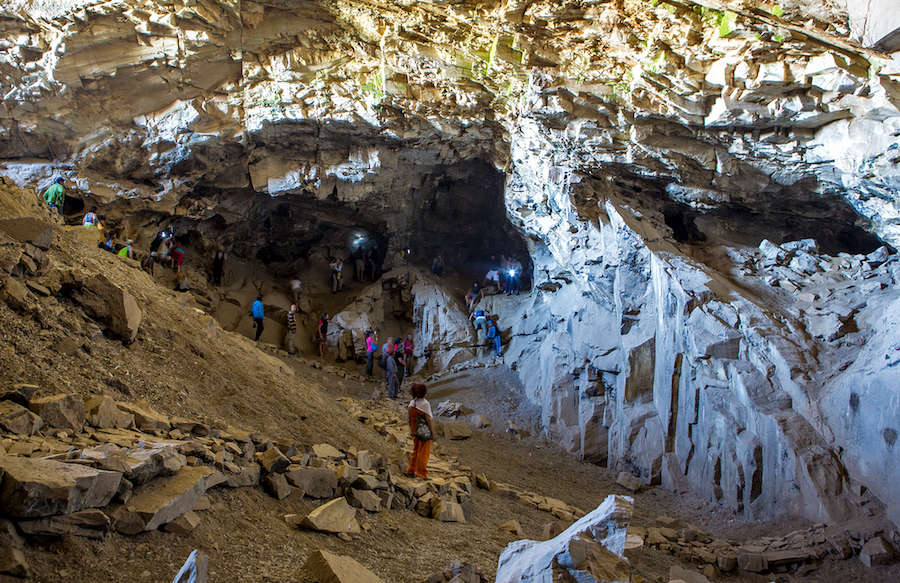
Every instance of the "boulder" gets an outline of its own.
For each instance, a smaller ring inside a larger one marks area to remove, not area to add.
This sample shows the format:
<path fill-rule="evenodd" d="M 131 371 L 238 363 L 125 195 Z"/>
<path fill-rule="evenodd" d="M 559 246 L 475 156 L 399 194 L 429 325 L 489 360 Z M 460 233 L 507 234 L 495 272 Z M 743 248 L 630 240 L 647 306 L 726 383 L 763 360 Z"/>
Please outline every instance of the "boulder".
<path fill-rule="evenodd" d="M 34 394 L 40 390 L 40 386 L 25 384 L 14 384 L 11 389 L 7 390 L 0 395 L 0 400 L 5 401 L 11 401 L 27 408 L 29 401 L 33 398 Z"/>
<path fill-rule="evenodd" d="M 370 512 L 376 512 L 381 509 L 382 501 L 380 497 L 370 490 L 366 490 L 350 489 L 349 501 L 352 506 L 363 509 Z"/>
<path fill-rule="evenodd" d="M 190 509 L 188 511 L 167 524 L 165 527 L 166 532 L 168 532 L 185 536 L 189 534 L 200 524 L 200 517 Z"/>
<path fill-rule="evenodd" d="M 462 506 L 458 503 L 445 498 L 436 499 L 433 504 L 432 517 L 443 522 L 453 522 L 466 523 L 465 516 Z"/>
<path fill-rule="evenodd" d="M 258 462 L 266 472 L 269 473 L 284 472 L 290 465 L 290 461 L 281 451 L 278 447 L 272 446 L 260 455 Z"/>
<path fill-rule="evenodd" d="M 106 506 L 117 492 L 122 477 L 122 473 L 100 470 L 76 464 L 68 464 L 50 460 L 0 456 L 0 468 L 3 472 L 0 494 L 0 506 L 7 515 L 18 518 L 32 518 L 71 513 L 86 509 Z"/>
<path fill-rule="evenodd" d="M 336 448 L 328 444 L 318 444 L 312 446 L 312 452 L 314 456 L 318 458 L 340 460 L 345 458 L 345 454 Z"/>
<path fill-rule="evenodd" d="M 897 562 L 896 552 L 893 547 L 880 536 L 876 536 L 869 540 L 862 549 L 859 556 L 860 560 L 868 567 L 891 564 Z"/>
<path fill-rule="evenodd" d="M 482 573 L 478 570 L 476 566 L 470 563 L 456 561 L 450 564 L 447 570 L 436 574 L 426 579 L 424 583 L 488 583 L 489 579 Z"/>
<path fill-rule="evenodd" d="M 676 565 L 670 568 L 669 577 L 670 581 L 679 580 L 683 581 L 686 583 L 710 583 L 709 579 L 699 572 L 685 569 Z"/>
<path fill-rule="evenodd" d="M 55 395 L 31 400 L 29 404 L 30 410 L 39 415 L 48 426 L 60 429 L 70 429 L 76 432 L 81 431 L 86 419 L 86 411 L 83 398 L 77 394 L 68 394 L 66 395 Z"/>
<path fill-rule="evenodd" d="M 335 555 L 324 550 L 318 550 L 313 552 L 302 567 L 303 572 L 309 580 L 321 583 L 384 583 L 382 579 L 377 576 L 351 557 Z"/>
<path fill-rule="evenodd" d="M 633 492 L 637 492 L 643 484 L 642 479 L 628 472 L 620 472 L 616 481 L 617 484 Z"/>
<path fill-rule="evenodd" d="M 629 580 L 631 568 L 624 556 L 627 526 L 633 510 L 633 503 L 630 498 L 611 495 L 597 508 L 580 519 L 558 536 L 548 541 L 541 542 L 526 540 L 515 541 L 507 546 L 500 556 L 495 583 L 509 583 L 525 581 L 570 579 L 624 582 Z"/>
<path fill-rule="evenodd" d="M 138 429 L 144 432 L 151 433 L 155 431 L 167 431 L 171 429 L 168 417 L 151 409 L 146 402 L 141 401 L 135 404 L 120 402 L 115 402 L 119 409 L 134 416 L 135 424 Z"/>
<path fill-rule="evenodd" d="M 141 311 L 132 295 L 116 285 L 105 276 L 101 274 L 93 277 L 85 281 L 78 299 L 88 314 L 106 324 L 111 333 L 125 342 L 132 342 L 136 336 L 142 317 Z"/>
<path fill-rule="evenodd" d="M 85 403 L 85 407 L 88 416 L 87 421 L 91 426 L 103 429 L 126 429 L 134 425 L 134 415 L 122 412 L 116 405 L 115 401 L 110 396 L 102 396 L 89 399 Z"/>
<path fill-rule="evenodd" d="M 237 472 L 227 476 L 224 484 L 228 487 L 234 488 L 239 487 L 249 487 L 259 484 L 261 473 L 261 469 L 259 465 L 253 464 L 253 465 L 239 468 Z"/>
<path fill-rule="evenodd" d="M 338 479 L 335 471 L 329 468 L 313 468 L 301 466 L 291 466 L 291 469 L 284 474 L 290 484 L 304 491 L 306 495 L 315 498 L 331 498 L 334 494 L 334 489 L 338 487 Z"/>
<path fill-rule="evenodd" d="M 336 473 L 339 483 L 343 487 L 350 486 L 358 479 L 359 475 L 357 469 L 351 466 L 345 461 L 336 469 Z"/>
<path fill-rule="evenodd" d="M 67 515 L 54 516 L 32 520 L 18 521 L 18 528 L 27 535 L 34 536 L 48 536 L 57 537 L 65 535 L 72 535 L 95 539 L 101 539 L 109 529 L 111 522 L 109 517 L 103 512 L 97 509 L 87 509 Z"/>
<path fill-rule="evenodd" d="M 165 443 L 140 442 L 137 447 L 128 450 L 126 460 L 130 470 L 129 480 L 136 485 L 141 485 L 160 475 L 167 476 L 177 473 L 186 463 L 186 457 L 176 451 L 173 445 Z"/>
<path fill-rule="evenodd" d="M 28 305 L 28 299 L 29 293 L 25 285 L 12 278 L 6 278 L 3 282 L 2 294 L 0 296 L 11 308 L 21 311 L 25 309 Z"/>
<path fill-rule="evenodd" d="M 472 431 L 465 422 L 452 422 L 448 423 L 443 423 L 442 428 L 444 436 L 447 439 L 455 440 L 466 439 L 472 436 Z"/>
<path fill-rule="evenodd" d="M 21 218 L 16 218 L 0 220 L 0 230 L 12 239 L 17 241 L 30 243 L 35 246 L 43 250 L 49 249 L 53 241 L 54 226 L 50 223 L 36 218 L 25 217 Z"/>
<path fill-rule="evenodd" d="M 525 538 L 526 534 L 519 523 L 517 519 L 513 519 L 501 524 L 498 528 L 498 530 L 509 532 L 514 534 L 520 538 Z"/>
<path fill-rule="evenodd" d="M 140 530 L 151 531 L 173 520 L 191 509 L 206 491 L 206 479 L 213 472 L 209 467 L 201 466 L 199 467 L 184 467 L 174 476 L 157 478 L 148 484 L 135 489 L 128 505 L 128 512 L 132 517 L 120 517 L 122 524 L 127 523 L 141 525 Z M 137 534 L 120 529 L 118 520 L 115 529 L 128 534 Z M 136 523 L 130 521 L 133 516 L 138 519 Z"/>
<path fill-rule="evenodd" d="M 288 483 L 286 478 L 283 474 L 277 473 L 265 475 L 263 482 L 265 489 L 270 495 L 280 500 L 285 498 L 290 495 L 292 491 L 291 487 Z"/>
<path fill-rule="evenodd" d="M 360 526 L 356 519 L 356 512 L 342 496 L 333 500 L 317 508 L 300 521 L 299 526 L 317 531 L 333 533 L 360 533 Z"/>
<path fill-rule="evenodd" d="M 0 574 L 7 575 L 21 579 L 30 579 L 30 573 L 26 559 L 21 550 L 5 545 L 0 548 Z"/>
<path fill-rule="evenodd" d="M 12 401 L 0 401 L 0 427 L 9 432 L 19 435 L 31 436 L 43 426 L 43 420 L 28 409 L 19 404 Z"/>

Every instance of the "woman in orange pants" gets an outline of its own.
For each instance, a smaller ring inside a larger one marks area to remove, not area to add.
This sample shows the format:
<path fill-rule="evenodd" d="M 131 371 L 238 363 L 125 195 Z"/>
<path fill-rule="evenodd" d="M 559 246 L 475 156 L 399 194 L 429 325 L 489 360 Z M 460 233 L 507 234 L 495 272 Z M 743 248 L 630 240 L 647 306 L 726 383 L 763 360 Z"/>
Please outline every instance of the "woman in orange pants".
<path fill-rule="evenodd" d="M 413 398 L 409 404 L 408 417 L 410 432 L 414 442 L 414 450 L 410 459 L 410 463 L 405 473 L 408 476 L 417 476 L 423 479 L 427 479 L 427 464 L 430 454 L 431 445 L 435 435 L 430 404 L 424 397 L 427 391 L 426 385 L 419 383 L 412 385 L 410 390 Z M 421 439 L 416 436 L 416 430 L 419 423 L 427 424 L 429 436 Z"/>

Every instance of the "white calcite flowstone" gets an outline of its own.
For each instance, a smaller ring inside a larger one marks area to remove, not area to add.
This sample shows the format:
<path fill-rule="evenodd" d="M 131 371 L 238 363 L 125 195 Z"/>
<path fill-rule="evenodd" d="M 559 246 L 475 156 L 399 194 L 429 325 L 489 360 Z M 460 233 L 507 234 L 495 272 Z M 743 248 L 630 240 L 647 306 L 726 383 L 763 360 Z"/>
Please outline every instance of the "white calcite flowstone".
<path fill-rule="evenodd" d="M 524 581 L 555 581 L 561 578 L 581 581 L 594 580 L 604 583 L 623 582 L 630 581 L 631 566 L 625 557 L 626 533 L 633 509 L 632 498 L 610 495 L 599 506 L 552 539 L 543 542 L 524 540 L 511 542 L 501 554 L 495 579 L 497 583 L 518 583 Z"/>

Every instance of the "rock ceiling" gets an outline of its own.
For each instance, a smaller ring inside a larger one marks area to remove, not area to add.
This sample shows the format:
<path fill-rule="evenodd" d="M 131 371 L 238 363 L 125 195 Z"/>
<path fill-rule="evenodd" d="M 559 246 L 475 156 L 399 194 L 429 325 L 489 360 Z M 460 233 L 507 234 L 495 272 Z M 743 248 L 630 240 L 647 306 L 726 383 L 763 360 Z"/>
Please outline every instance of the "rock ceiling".
<path fill-rule="evenodd" d="M 693 490 L 758 518 L 788 511 L 831 522 L 847 517 L 849 484 L 861 481 L 884 502 L 894 522 L 900 521 L 899 469 L 892 461 L 898 406 L 889 395 L 899 348 L 881 339 L 900 305 L 876 295 L 893 281 L 887 249 L 866 259 L 881 243 L 900 246 L 900 64 L 897 59 L 852 41 L 851 21 L 823 2 L 723 2 L 712 0 L 476 2 L 124 0 L 63 2 L 15 0 L 0 12 L 0 173 L 22 185 L 35 185 L 60 172 L 74 180 L 73 191 L 134 232 L 164 220 L 199 233 L 204 245 L 224 236 L 239 254 L 278 260 L 313 244 L 336 244 L 357 226 L 375 233 L 396 253 L 415 239 L 435 248 L 458 244 L 482 253 L 502 238 L 484 228 L 504 214 L 527 240 L 540 292 L 514 329 L 507 362 L 519 361 L 529 398 L 542 405 L 547 431 L 581 456 L 629 469 L 646 481 Z M 770 310 L 765 302 L 805 289 L 794 304 Z M 772 246 L 761 258 L 738 247 L 756 248 L 765 237 Z"/>

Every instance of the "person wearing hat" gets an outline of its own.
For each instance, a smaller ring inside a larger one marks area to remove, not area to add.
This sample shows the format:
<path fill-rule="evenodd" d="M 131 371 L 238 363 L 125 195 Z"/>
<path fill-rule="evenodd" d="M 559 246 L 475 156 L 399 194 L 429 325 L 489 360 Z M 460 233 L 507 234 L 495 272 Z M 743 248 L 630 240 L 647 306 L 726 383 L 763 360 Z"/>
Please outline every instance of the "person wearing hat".
<path fill-rule="evenodd" d="M 251 306 L 251 315 L 254 321 L 254 325 L 256 326 L 256 332 L 254 340 L 258 342 L 263 331 L 264 327 L 264 307 L 262 301 L 262 295 L 258 294 L 256 299 Z"/>
<path fill-rule="evenodd" d="M 370 380 L 373 379 L 373 374 L 374 354 L 378 351 L 377 336 L 377 332 L 373 332 L 372 330 L 366 330 L 366 351 L 367 357 L 366 374 L 366 378 Z"/>
<path fill-rule="evenodd" d="M 133 240 L 128 239 L 125 247 L 118 251 L 117 255 L 121 257 L 126 257 L 134 260 L 134 252 L 132 247 L 133 245 Z"/>
<path fill-rule="evenodd" d="M 55 181 L 43 194 L 43 198 L 51 210 L 56 209 L 60 215 L 62 215 L 65 196 L 64 177 L 57 177 Z"/>
<path fill-rule="evenodd" d="M 287 334 L 286 341 L 288 354 L 292 355 L 296 353 L 295 346 L 295 340 L 297 327 L 296 316 L 298 310 L 296 304 L 292 304 L 287 315 Z"/>

